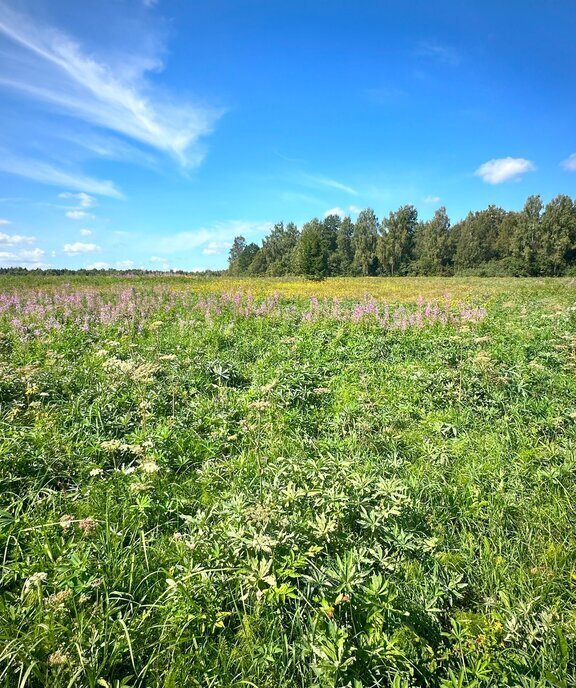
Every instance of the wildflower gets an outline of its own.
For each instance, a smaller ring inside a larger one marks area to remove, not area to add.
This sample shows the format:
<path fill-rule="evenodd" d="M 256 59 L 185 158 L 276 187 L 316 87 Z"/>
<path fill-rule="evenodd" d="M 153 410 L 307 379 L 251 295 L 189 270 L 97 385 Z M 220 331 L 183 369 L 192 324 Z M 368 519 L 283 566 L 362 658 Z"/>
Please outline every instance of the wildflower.
<path fill-rule="evenodd" d="M 68 530 L 72 525 L 74 521 L 74 517 L 72 515 L 66 514 L 61 517 L 59 523 L 63 530 Z"/>
<path fill-rule="evenodd" d="M 249 404 L 250 407 L 255 409 L 258 410 L 262 410 L 270 407 L 272 403 L 265 401 L 254 401 Z"/>
<path fill-rule="evenodd" d="M 46 603 L 50 606 L 56 609 L 63 609 L 66 601 L 70 598 L 72 592 L 68 589 L 65 589 L 51 595 L 46 599 Z"/>
<path fill-rule="evenodd" d="M 61 650 L 57 650 L 51 654 L 48 658 L 48 662 L 49 666 L 54 667 L 63 666 L 69 664 L 70 660 L 67 654 Z"/>
<path fill-rule="evenodd" d="M 101 468 L 95 468 L 91 470 L 90 469 L 89 476 L 91 477 L 95 477 L 99 476 L 103 474 L 103 469 Z"/>
<path fill-rule="evenodd" d="M 148 460 L 141 463 L 140 468 L 146 473 L 156 473 L 159 469 L 159 467 L 157 463 L 153 460 Z"/>
<path fill-rule="evenodd" d="M 34 587 L 38 586 L 47 579 L 48 575 L 46 572 L 41 571 L 35 573 L 31 576 L 25 580 L 23 590 L 25 593 L 29 591 Z"/>
<path fill-rule="evenodd" d="M 154 373 L 156 373 L 158 369 L 158 366 L 152 363 L 144 363 L 134 369 L 132 375 L 134 381 L 139 382 L 152 382 Z"/>
<path fill-rule="evenodd" d="M 96 527 L 97 523 L 93 518 L 87 516 L 87 518 L 80 520 L 78 524 L 79 529 L 83 532 L 83 534 L 87 536 L 91 534 Z"/>

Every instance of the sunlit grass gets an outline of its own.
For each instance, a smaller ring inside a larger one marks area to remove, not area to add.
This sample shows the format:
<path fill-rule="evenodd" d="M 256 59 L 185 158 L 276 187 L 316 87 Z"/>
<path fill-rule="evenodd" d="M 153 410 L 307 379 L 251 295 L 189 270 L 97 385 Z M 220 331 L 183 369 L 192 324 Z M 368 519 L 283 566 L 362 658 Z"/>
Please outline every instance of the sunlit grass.
<path fill-rule="evenodd" d="M 0 547 L 0 686 L 256 686 L 260 688 L 374 686 L 572 686 L 576 678 L 576 538 L 574 526 L 576 495 L 576 288 L 571 280 L 335 279 L 323 282 L 181 278 L 5 279 L 1 292 L 38 301 L 37 290 L 71 294 L 96 290 L 92 301 L 70 299 L 69 313 L 60 301 L 55 312 L 8 306 L 0 317 Z M 365 294 L 414 314 L 436 299 L 458 318 L 428 317 L 395 329 L 377 318 Z M 347 300 L 340 310 L 306 317 L 312 297 Z M 223 299 L 238 292 L 255 295 L 253 307 Z M 460 317 L 466 306 L 487 308 L 485 317 Z M 259 310 L 260 300 L 279 292 L 280 299 Z M 355 320 L 350 300 L 368 304 Z M 38 327 L 42 317 L 56 317 L 58 327 Z M 113 314 L 101 309 L 110 300 L 118 305 Z"/>

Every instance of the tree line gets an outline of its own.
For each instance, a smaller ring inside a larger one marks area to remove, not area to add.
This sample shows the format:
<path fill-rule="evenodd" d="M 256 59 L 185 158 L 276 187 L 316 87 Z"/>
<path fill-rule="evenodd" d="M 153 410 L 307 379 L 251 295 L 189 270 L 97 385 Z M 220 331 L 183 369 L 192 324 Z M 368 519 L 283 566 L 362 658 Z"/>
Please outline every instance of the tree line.
<path fill-rule="evenodd" d="M 228 273 L 234 275 L 302 275 L 316 279 L 338 275 L 346 276 L 448 275 L 459 274 L 533 276 L 557 276 L 576 272 L 576 202 L 566 195 L 559 195 L 545 205 L 539 195 L 529 196 L 521 211 L 507 211 L 493 205 L 483 210 L 471 212 L 461 221 L 452 226 L 445 207 L 438 208 L 431 220 L 419 221 L 416 207 L 406 204 L 380 221 L 372 209 L 362 210 L 354 221 L 349 217 L 330 215 L 323 220 L 314 218 L 299 229 L 293 222 L 276 224 L 260 245 L 246 242 L 243 236 L 236 237 L 230 250 Z"/>

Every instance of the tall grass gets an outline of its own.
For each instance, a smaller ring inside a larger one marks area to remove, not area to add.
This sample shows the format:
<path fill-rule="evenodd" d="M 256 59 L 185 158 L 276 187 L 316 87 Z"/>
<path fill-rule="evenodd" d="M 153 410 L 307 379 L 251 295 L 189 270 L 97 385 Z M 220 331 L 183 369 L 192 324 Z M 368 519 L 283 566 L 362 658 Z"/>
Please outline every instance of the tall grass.
<path fill-rule="evenodd" d="M 254 686 L 260 688 L 394 686 L 572 686 L 576 680 L 576 451 L 576 316 L 574 287 L 570 281 L 330 280 L 324 283 L 169 280 L 24 280 L 6 279 L 0 304 L 0 546 L 0 685 L 37 687 Z"/>

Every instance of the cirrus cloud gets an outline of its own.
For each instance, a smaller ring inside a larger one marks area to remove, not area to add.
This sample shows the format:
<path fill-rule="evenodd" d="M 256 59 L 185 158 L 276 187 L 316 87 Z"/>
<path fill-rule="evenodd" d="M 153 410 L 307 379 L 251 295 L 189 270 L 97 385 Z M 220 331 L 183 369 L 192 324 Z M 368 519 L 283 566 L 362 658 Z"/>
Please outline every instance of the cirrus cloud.
<path fill-rule="evenodd" d="M 573 153 L 565 160 L 561 163 L 561 165 L 565 170 L 570 171 L 576 171 L 576 153 Z"/>
<path fill-rule="evenodd" d="M 151 44 L 158 43 L 149 30 L 141 36 L 131 23 L 132 33 L 125 39 L 133 43 L 114 53 L 90 50 L 75 37 L 68 35 L 60 28 L 38 23 L 32 15 L 17 12 L 0 2 L 0 32 L 11 42 L 0 67 L 0 85 L 44 104 L 63 115 L 113 133 L 122 135 L 138 143 L 169 154 L 185 167 L 199 163 L 202 158 L 201 139 L 211 132 L 222 111 L 166 95 L 155 86 L 148 74 L 161 71 L 163 67 L 158 48 L 150 49 Z M 143 50 L 140 44 L 147 44 L 149 50 Z"/>

